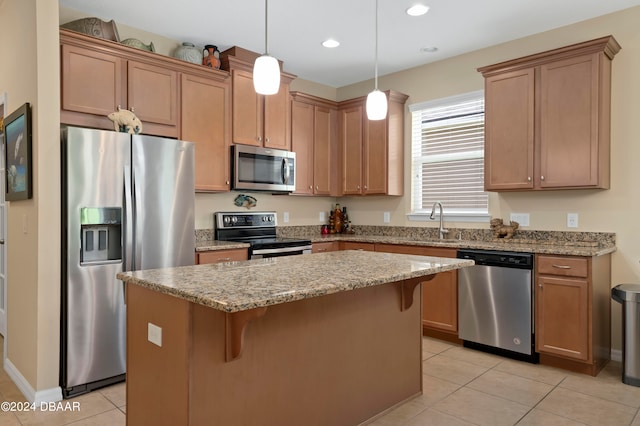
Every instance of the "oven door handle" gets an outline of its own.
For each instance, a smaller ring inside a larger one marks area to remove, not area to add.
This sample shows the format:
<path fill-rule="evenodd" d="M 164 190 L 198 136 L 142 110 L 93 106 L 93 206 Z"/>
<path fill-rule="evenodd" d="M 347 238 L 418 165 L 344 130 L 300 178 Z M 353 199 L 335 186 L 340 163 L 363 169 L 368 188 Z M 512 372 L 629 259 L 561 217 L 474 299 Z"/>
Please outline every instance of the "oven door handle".
<path fill-rule="evenodd" d="M 282 253 L 298 252 L 302 252 L 306 250 L 311 250 L 311 245 L 307 245 L 305 246 L 298 246 L 288 247 L 269 249 L 257 249 L 252 250 L 252 254 L 255 255 L 273 254 Z"/>

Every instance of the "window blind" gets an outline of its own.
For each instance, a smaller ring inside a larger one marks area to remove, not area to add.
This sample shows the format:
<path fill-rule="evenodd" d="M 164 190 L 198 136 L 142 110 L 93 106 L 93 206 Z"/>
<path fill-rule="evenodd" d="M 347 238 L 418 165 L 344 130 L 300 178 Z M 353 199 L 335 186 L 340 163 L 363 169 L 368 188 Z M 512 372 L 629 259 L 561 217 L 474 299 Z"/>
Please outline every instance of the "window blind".
<path fill-rule="evenodd" d="M 484 191 L 484 96 L 482 92 L 474 92 L 469 94 L 417 105 L 410 107 L 412 114 L 412 205 L 413 213 L 430 213 L 433 203 L 441 201 L 445 213 L 461 215 L 488 214 L 488 196 Z"/>

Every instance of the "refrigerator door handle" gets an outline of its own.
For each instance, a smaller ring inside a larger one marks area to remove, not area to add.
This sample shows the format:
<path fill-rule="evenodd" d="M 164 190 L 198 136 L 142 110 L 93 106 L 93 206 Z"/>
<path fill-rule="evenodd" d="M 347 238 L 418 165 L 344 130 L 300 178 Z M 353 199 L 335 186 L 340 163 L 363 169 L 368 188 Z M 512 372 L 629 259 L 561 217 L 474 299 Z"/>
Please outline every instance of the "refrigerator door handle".
<path fill-rule="evenodd" d="M 133 248 L 133 197 L 131 185 L 131 168 L 129 165 L 125 165 L 123 170 L 124 176 L 124 200 L 123 204 L 124 210 L 124 218 L 122 242 L 123 246 L 123 271 L 129 271 L 133 270 L 134 261 Z"/>

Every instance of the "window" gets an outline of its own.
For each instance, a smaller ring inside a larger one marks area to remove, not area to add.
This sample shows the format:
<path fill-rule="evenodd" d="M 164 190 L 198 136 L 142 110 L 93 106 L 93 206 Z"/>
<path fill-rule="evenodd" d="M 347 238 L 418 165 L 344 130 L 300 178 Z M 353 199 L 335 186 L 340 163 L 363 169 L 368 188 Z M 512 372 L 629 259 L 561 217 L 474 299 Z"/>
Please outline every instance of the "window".
<path fill-rule="evenodd" d="M 484 191 L 484 93 L 480 91 L 449 98 L 417 104 L 410 106 L 412 117 L 412 214 L 408 216 L 412 220 L 424 220 L 424 214 L 430 214 L 433 204 L 438 201 L 442 203 L 445 214 L 449 216 L 460 216 L 459 221 L 488 221 L 488 195 Z"/>

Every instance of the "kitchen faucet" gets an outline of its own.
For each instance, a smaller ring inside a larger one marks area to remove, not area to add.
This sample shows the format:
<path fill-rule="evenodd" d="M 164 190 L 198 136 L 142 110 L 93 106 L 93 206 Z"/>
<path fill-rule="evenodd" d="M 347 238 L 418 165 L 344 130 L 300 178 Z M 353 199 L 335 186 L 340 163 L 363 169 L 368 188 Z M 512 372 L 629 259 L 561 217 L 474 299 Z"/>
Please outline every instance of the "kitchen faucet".
<path fill-rule="evenodd" d="M 439 239 L 444 239 L 444 236 L 449 233 L 449 230 L 443 228 L 443 207 L 441 202 L 437 201 L 432 205 L 432 210 L 430 215 L 430 219 L 433 220 L 435 219 L 435 212 L 436 206 L 439 206 L 440 221 L 439 232 Z"/>

